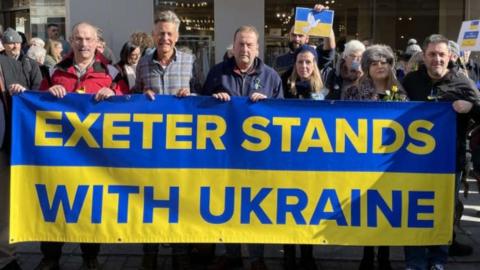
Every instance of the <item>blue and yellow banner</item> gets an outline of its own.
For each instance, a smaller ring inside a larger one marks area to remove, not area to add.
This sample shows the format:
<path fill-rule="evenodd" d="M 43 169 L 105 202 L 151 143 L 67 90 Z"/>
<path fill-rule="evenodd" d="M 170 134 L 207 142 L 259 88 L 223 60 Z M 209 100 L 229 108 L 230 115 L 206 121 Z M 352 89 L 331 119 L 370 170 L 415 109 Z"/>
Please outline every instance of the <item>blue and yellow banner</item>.
<path fill-rule="evenodd" d="M 322 10 L 320 13 L 312 9 L 308 8 L 297 7 L 295 15 L 294 33 L 299 34 L 303 34 L 312 36 L 329 37 L 331 33 L 333 24 L 334 12 L 333 10 Z"/>
<path fill-rule="evenodd" d="M 244 98 L 234 98 L 229 102 L 220 102 L 211 97 L 187 97 L 159 96 L 152 102 L 142 95 L 116 97 L 96 103 L 91 95 L 71 94 L 60 100 L 48 94 L 29 92 L 14 97 L 11 198 L 11 242 L 44 241 L 118 243 L 179 242 L 276 243 L 330 244 L 343 245 L 431 245 L 448 243 L 452 236 L 455 159 L 455 116 L 450 103 L 378 102 L 330 102 L 287 100 L 266 100 L 254 103 Z"/>

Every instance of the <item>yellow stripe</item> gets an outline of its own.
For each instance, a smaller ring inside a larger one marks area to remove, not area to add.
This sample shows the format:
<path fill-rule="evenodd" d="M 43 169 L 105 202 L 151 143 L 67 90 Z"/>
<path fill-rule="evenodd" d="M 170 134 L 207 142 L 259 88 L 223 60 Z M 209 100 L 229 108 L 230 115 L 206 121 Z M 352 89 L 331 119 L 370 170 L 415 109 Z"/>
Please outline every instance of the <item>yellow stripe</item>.
<path fill-rule="evenodd" d="M 195 169 L 137 169 L 84 167 L 80 168 L 62 167 L 12 166 L 11 225 L 10 242 L 33 241 L 99 242 L 212 242 L 330 244 L 353 245 L 428 245 L 445 244 L 450 241 L 452 229 L 453 197 L 453 175 L 439 174 L 380 173 L 366 172 L 319 172 Z M 353 188 L 362 190 L 361 209 L 361 227 L 340 227 L 333 221 L 323 221 L 318 225 L 296 225 L 291 215 L 287 215 L 286 225 L 276 224 L 278 188 L 295 188 L 303 190 L 308 196 L 308 205 L 302 213 L 308 223 L 322 191 L 326 189 L 335 189 L 349 225 L 351 221 L 350 195 Z M 102 224 L 91 224 L 92 193 L 89 188 L 84 209 L 77 224 L 66 224 L 62 213 L 55 223 L 44 223 L 34 184 L 46 184 L 50 201 L 56 184 L 66 184 L 69 194 L 73 194 L 78 185 L 104 185 Z M 378 228 L 367 228 L 366 223 L 366 202 L 365 193 L 367 189 L 378 190 L 386 202 L 391 206 L 391 190 L 402 190 L 402 228 L 392 228 L 382 214 L 378 215 L 379 223 Z M 167 199 L 169 187 L 178 185 L 180 192 L 180 211 L 178 224 L 168 224 L 168 211 L 164 209 L 155 210 L 154 223 L 143 224 L 143 186 L 155 186 L 155 199 Z M 223 213 L 225 186 L 235 187 L 235 207 L 233 218 L 226 224 L 209 224 L 199 214 L 200 187 L 212 187 L 211 207 L 214 214 Z M 420 219 L 434 219 L 435 229 L 407 228 L 408 191 L 419 191 L 433 191 L 436 199 L 422 203 L 434 205 L 434 214 L 422 214 Z M 251 215 L 251 224 L 240 224 L 240 199 L 242 187 L 250 187 L 254 195 L 263 187 L 273 188 L 261 205 L 274 224 L 261 224 L 255 215 Z M 140 187 L 140 194 L 130 196 L 130 206 L 127 224 L 117 224 L 118 194 L 107 194 L 107 185 L 131 185 Z"/>
<path fill-rule="evenodd" d="M 308 22 L 298 21 L 296 21 L 294 27 L 294 32 L 297 33 L 302 33 L 307 34 L 313 36 L 329 37 L 330 35 L 331 30 L 332 26 L 331 24 L 326 24 L 320 23 L 315 27 L 310 29 L 308 26 Z M 304 32 L 307 28 L 311 30 L 306 33 Z"/>

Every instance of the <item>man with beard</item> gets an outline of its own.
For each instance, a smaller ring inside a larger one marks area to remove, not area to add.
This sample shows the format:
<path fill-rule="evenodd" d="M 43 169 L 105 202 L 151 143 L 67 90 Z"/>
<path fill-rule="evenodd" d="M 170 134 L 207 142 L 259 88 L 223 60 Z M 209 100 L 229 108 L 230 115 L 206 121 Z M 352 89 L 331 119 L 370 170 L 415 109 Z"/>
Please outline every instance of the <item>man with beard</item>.
<path fill-rule="evenodd" d="M 457 202 L 460 181 L 466 158 L 466 139 L 468 122 L 473 118 L 476 120 L 480 119 L 480 99 L 476 89 L 474 83 L 466 77 L 464 73 L 448 67 L 451 54 L 448 39 L 437 33 L 426 38 L 423 46 L 424 52 L 424 64 L 416 71 L 407 74 L 403 82 L 404 87 L 411 101 L 449 101 L 453 102 L 453 109 L 457 113 L 456 146 L 457 151 L 456 162 L 455 189 L 455 196 Z M 447 262 L 449 246 L 412 246 L 410 247 L 405 247 L 405 257 L 407 269 L 425 269 L 442 270 Z M 449 249 L 456 248 L 461 244 L 456 242 L 455 237 Z"/>
<path fill-rule="evenodd" d="M 289 40 L 288 44 L 290 51 L 283 55 L 278 56 L 275 60 L 273 64 L 273 68 L 278 72 L 280 76 L 294 66 L 295 59 L 295 55 L 294 54 L 295 50 L 305 44 L 308 44 L 309 36 L 305 34 L 301 33 L 294 33 L 294 26 L 292 26 L 288 36 Z M 332 29 L 330 37 L 324 37 L 322 44 L 319 44 L 316 49 L 319 57 L 317 58 L 319 68 L 320 70 L 332 63 L 335 57 L 335 35 Z M 318 4 L 314 6 L 314 11 L 319 12 L 326 8 L 322 5 Z"/>
<path fill-rule="evenodd" d="M 361 64 L 362 55 L 366 48 L 364 44 L 357 40 L 352 40 L 345 44 L 345 48 L 341 58 L 338 62 L 335 68 L 327 67 L 322 71 L 322 78 L 324 78 L 324 84 L 326 88 L 328 88 L 329 92 L 326 99 L 330 99 L 337 100 L 343 97 L 344 91 L 354 84 L 363 73 L 361 69 Z"/>

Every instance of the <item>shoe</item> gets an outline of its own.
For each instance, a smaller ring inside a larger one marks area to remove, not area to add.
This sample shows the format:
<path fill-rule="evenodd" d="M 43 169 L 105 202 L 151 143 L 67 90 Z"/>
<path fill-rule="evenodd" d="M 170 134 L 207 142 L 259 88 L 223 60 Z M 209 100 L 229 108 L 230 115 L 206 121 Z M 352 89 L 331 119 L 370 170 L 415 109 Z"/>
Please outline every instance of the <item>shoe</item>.
<path fill-rule="evenodd" d="M 316 262 L 314 258 L 302 258 L 301 257 L 300 262 L 301 269 L 308 270 L 317 270 L 318 268 L 316 264 Z"/>
<path fill-rule="evenodd" d="M 389 260 L 385 261 L 379 261 L 378 264 L 378 270 L 391 270 L 393 269 L 391 265 Z"/>
<path fill-rule="evenodd" d="M 58 270 L 60 269 L 58 260 L 50 259 L 42 259 L 40 263 L 35 267 L 35 270 Z"/>
<path fill-rule="evenodd" d="M 473 249 L 471 246 L 464 244 L 462 244 L 456 241 L 453 241 L 452 245 L 449 246 L 449 256 L 469 256 L 473 254 Z"/>
<path fill-rule="evenodd" d="M 145 270 L 155 270 L 157 266 L 157 254 L 144 254 L 142 257 L 142 269 Z"/>
<path fill-rule="evenodd" d="M 95 270 L 99 269 L 99 263 L 97 259 L 98 258 L 85 258 L 84 257 L 83 262 L 81 269 L 88 270 Z"/>
<path fill-rule="evenodd" d="M 367 259 L 363 258 L 360 263 L 359 268 L 359 270 L 374 270 L 374 261 L 370 259 Z"/>
<path fill-rule="evenodd" d="M 283 258 L 284 264 L 284 270 L 297 270 L 296 262 L 296 258 L 292 256 L 284 256 L 284 260 Z"/>
<path fill-rule="evenodd" d="M 189 255 L 185 254 L 175 254 L 177 255 L 172 255 L 172 268 L 175 270 L 182 270 L 191 269 L 191 261 Z"/>
<path fill-rule="evenodd" d="M 445 269 L 443 265 L 441 264 L 436 264 L 432 266 L 431 266 L 430 270 L 443 270 Z"/>
<path fill-rule="evenodd" d="M 243 261 L 241 257 L 233 257 L 222 255 L 224 256 L 220 256 L 215 259 L 214 263 L 208 266 L 207 269 L 210 270 L 228 270 L 236 268 L 240 268 L 243 267 Z"/>
<path fill-rule="evenodd" d="M 254 260 L 251 264 L 251 270 L 266 270 L 268 269 L 263 259 L 258 259 Z"/>
<path fill-rule="evenodd" d="M 21 268 L 17 261 L 18 260 L 12 260 L 12 261 L 2 268 L 0 270 L 21 270 Z"/>

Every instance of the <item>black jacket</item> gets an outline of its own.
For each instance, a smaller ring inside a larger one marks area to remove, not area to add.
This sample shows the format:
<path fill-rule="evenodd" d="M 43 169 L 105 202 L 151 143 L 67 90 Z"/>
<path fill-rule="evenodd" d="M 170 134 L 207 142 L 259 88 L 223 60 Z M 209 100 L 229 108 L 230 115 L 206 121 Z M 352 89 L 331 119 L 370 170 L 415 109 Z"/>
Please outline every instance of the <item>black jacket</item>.
<path fill-rule="evenodd" d="M 0 95 L 1 102 L 0 115 L 0 127 L 4 126 L 3 132 L 1 131 L 0 137 L 5 139 L 0 140 L 0 148 L 3 149 L 5 148 L 8 149 L 10 144 L 10 130 L 11 125 L 10 121 L 11 117 L 11 97 L 9 94 L 8 89 L 9 85 L 14 84 L 19 84 L 25 86 L 27 85 L 27 81 L 23 72 L 21 62 L 15 60 L 7 56 L 0 54 L 0 66 L 4 81 L 4 84 L 7 89 Z"/>
<path fill-rule="evenodd" d="M 466 77 L 463 73 L 451 69 L 443 78 L 435 82 L 429 77 L 425 66 L 421 66 L 417 71 L 407 74 L 403 81 L 403 86 L 411 101 L 447 101 L 464 100 L 472 102 L 474 105 L 471 111 L 467 114 L 457 114 L 457 140 L 456 144 L 457 150 L 457 171 L 460 171 L 464 166 L 466 161 L 465 157 L 466 153 L 466 138 L 469 119 L 480 120 L 480 98 L 475 86 L 471 80 Z"/>

